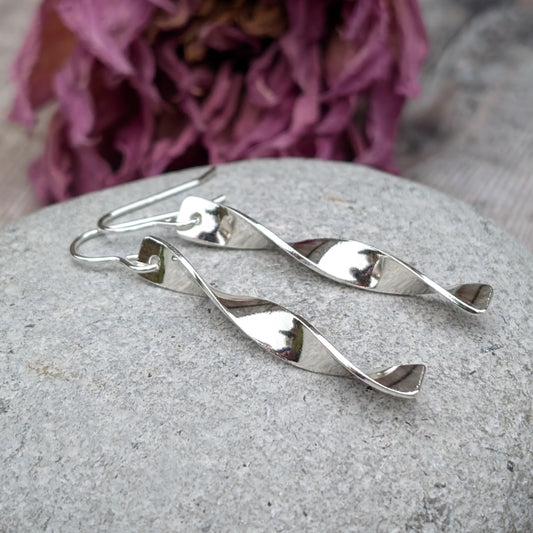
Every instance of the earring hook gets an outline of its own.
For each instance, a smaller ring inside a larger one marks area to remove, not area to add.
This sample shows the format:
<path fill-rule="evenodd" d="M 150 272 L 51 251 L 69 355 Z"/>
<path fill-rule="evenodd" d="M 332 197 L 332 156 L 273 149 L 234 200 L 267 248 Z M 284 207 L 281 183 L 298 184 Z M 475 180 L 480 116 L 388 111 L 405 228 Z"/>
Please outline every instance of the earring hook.
<path fill-rule="evenodd" d="M 156 272 L 159 268 L 158 264 L 145 263 L 138 260 L 138 256 L 135 254 L 124 257 L 118 256 L 87 256 L 79 253 L 79 249 L 81 245 L 93 239 L 106 234 L 101 229 L 93 229 L 85 232 L 72 241 L 69 250 L 73 258 L 79 262 L 92 263 L 119 262 L 135 272 L 144 274 Z"/>
<path fill-rule="evenodd" d="M 186 230 L 192 227 L 198 222 L 196 218 L 191 218 L 185 221 L 178 221 L 179 211 L 165 213 L 149 217 L 141 218 L 117 224 L 111 224 L 117 219 L 141 209 L 162 201 L 178 194 L 199 186 L 213 178 L 217 170 L 215 166 L 211 166 L 203 173 L 197 177 L 178 185 L 117 208 L 107 213 L 100 217 L 97 223 L 98 229 L 104 232 L 123 232 L 132 231 L 156 225 L 161 226 L 170 226 L 182 230 Z M 215 201 L 223 201 L 224 197 L 220 196 Z"/>

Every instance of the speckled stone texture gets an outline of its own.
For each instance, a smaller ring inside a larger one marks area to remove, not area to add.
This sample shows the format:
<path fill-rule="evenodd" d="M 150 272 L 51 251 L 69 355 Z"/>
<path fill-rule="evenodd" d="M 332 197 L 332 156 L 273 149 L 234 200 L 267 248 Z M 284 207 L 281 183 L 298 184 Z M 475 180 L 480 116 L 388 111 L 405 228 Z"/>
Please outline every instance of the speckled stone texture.
<path fill-rule="evenodd" d="M 486 315 L 472 317 L 435 296 L 409 298 L 374 294 L 341 286 L 315 275 L 279 253 L 214 250 L 178 242 L 169 230 L 146 231 L 174 241 L 208 281 L 228 291 L 265 296 L 305 316 L 360 368 L 371 369 L 398 363 L 423 362 L 429 367 L 421 394 L 413 402 L 395 399 L 365 388 L 360 382 L 305 372 L 277 360 L 243 336 L 208 300 L 158 289 L 117 264 L 94 268 L 72 262 L 67 249 L 71 240 L 107 210 L 195 175 L 197 170 L 137 182 L 45 209 L 0 232 L 0 530 L 5 531 L 468 531 L 531 531 L 533 527 L 532 441 L 533 256 L 508 235 L 461 203 L 419 185 L 351 164 L 292 159 L 242 162 L 220 167 L 218 177 L 193 193 L 211 198 L 225 192 L 228 203 L 259 220 L 288 240 L 330 236 L 356 239 L 373 244 L 408 261 L 444 285 L 480 281 L 493 284 L 496 294 Z M 136 253 L 142 234 L 129 234 L 87 244 L 86 253 Z M 179 205 L 179 198 L 160 207 L 167 211 Z"/>

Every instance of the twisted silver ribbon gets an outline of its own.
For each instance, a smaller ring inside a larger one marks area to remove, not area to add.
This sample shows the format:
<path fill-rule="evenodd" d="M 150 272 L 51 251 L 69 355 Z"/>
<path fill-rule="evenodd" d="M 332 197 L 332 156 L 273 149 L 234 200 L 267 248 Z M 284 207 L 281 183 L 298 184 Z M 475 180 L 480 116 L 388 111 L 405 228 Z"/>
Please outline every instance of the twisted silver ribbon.
<path fill-rule="evenodd" d="M 176 221 L 175 226 L 177 233 L 181 238 L 200 244 L 219 247 L 243 249 L 267 249 L 277 247 L 295 260 L 312 270 L 332 280 L 358 288 L 387 294 L 406 295 L 437 293 L 462 309 L 475 314 L 485 312 L 492 298 L 493 290 L 490 285 L 478 283 L 469 283 L 457 285 L 446 289 L 413 267 L 392 255 L 359 241 L 323 238 L 287 243 L 273 232 L 247 215 L 227 205 L 197 197 L 191 196 L 184 199 L 178 212 L 174 214 L 176 220 L 194 220 L 196 224 L 191 224 L 184 230 Z"/>
<path fill-rule="evenodd" d="M 140 276 L 157 285 L 178 292 L 207 296 L 225 316 L 250 338 L 272 354 L 297 367 L 314 372 L 345 377 L 355 377 L 374 389 L 396 397 L 412 398 L 419 392 L 425 372 L 425 365 L 421 364 L 396 365 L 382 370 L 366 373 L 355 366 L 345 357 L 312 325 L 303 318 L 281 306 L 267 300 L 252 297 L 232 295 L 213 288 L 207 284 L 183 255 L 169 243 L 154 237 L 145 237 L 142 242 L 137 258 L 140 263 L 157 266 L 156 270 L 149 272 L 138 272 Z"/>

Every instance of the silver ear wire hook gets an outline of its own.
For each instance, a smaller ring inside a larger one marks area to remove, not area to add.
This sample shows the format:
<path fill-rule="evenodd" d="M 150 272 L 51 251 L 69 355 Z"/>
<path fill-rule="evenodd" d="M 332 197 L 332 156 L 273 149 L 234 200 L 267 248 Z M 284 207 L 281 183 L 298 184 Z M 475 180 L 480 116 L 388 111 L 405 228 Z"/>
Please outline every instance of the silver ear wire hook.
<path fill-rule="evenodd" d="M 129 255 L 125 257 L 117 256 L 88 256 L 80 254 L 78 250 L 85 242 L 106 234 L 99 229 L 93 229 L 83 233 L 73 240 L 70 246 L 70 253 L 75 260 L 82 263 L 106 263 L 111 262 L 116 263 L 120 263 L 137 273 L 144 274 L 156 272 L 159 269 L 157 264 L 146 263 L 139 261 L 137 255 Z"/>
<path fill-rule="evenodd" d="M 295 313 L 271 301 L 248 296 L 232 295 L 214 288 L 205 281 L 186 258 L 173 245 L 154 237 L 144 237 L 138 254 L 125 257 L 115 256 L 98 256 L 92 257 L 81 255 L 78 250 L 81 245 L 104 234 L 100 229 L 84 232 L 71 243 L 70 251 L 75 260 L 87 263 L 120 262 L 152 283 L 169 290 L 208 297 L 224 315 L 248 337 L 272 354 L 297 367 L 313 372 L 342 377 L 354 377 L 378 391 L 400 398 L 414 398 L 419 392 L 427 368 L 422 364 L 404 364 L 366 373 L 354 365 L 346 358 L 311 324 Z"/>
<path fill-rule="evenodd" d="M 160 226 L 164 226 L 168 225 L 174 228 L 184 229 L 188 229 L 194 225 L 198 220 L 192 218 L 182 221 L 178 221 L 179 211 L 176 211 L 116 224 L 111 223 L 124 216 L 172 197 L 178 194 L 199 186 L 211 179 L 215 175 L 216 167 L 210 166 L 207 170 L 198 177 L 192 179 L 178 185 L 115 209 L 105 214 L 98 220 L 97 225 L 100 230 L 111 232 L 123 232 L 132 231 L 156 225 Z M 221 196 L 214 201 L 223 201 L 225 197 Z"/>

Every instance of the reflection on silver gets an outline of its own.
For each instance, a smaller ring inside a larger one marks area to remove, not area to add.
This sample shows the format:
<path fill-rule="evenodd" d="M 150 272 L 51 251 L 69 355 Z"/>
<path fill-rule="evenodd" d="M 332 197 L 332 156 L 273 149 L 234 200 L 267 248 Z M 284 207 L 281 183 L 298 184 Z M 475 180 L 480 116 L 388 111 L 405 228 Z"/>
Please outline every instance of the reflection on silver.
<path fill-rule="evenodd" d="M 138 255 L 126 259 L 115 256 L 99 257 L 89 257 L 79 253 L 79 247 L 85 242 L 104 233 L 100 230 L 91 230 L 81 235 L 72 243 L 70 251 L 75 259 L 82 262 L 121 262 L 150 282 L 173 291 L 208 296 L 221 312 L 250 338 L 271 353 L 297 367 L 314 372 L 346 377 L 355 377 L 374 389 L 396 397 L 412 398 L 418 394 L 425 374 L 425 364 L 398 365 L 382 370 L 366 373 L 357 368 L 347 359 L 305 319 L 270 301 L 252 297 L 231 295 L 215 289 L 206 283 L 182 254 L 169 243 L 154 237 L 147 237 L 143 239 Z"/>
<path fill-rule="evenodd" d="M 294 259 L 314 271 L 333 280 L 355 287 L 376 292 L 401 295 L 422 294 L 436 292 L 462 309 L 472 313 L 481 313 L 486 310 L 491 300 L 493 291 L 490 285 L 476 283 L 462 284 L 446 289 L 403 261 L 389 254 L 371 246 L 357 241 L 326 238 L 287 243 L 273 232 L 247 215 L 229 206 L 197 197 L 189 196 L 182 203 L 179 213 L 182 220 L 194 219 L 196 223 L 186 227 L 175 227 L 179 236 L 189 241 L 210 246 L 244 249 L 260 249 L 277 247 Z"/>

